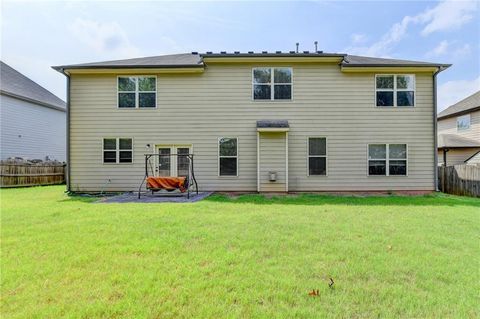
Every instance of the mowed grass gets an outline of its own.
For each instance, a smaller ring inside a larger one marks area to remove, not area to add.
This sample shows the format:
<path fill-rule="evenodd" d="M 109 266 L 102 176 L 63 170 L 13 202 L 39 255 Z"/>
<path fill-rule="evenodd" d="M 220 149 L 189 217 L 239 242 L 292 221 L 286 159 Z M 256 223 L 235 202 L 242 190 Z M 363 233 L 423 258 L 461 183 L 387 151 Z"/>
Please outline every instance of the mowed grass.
<path fill-rule="evenodd" d="M 1 190 L 1 318 L 333 318 L 474 318 L 479 316 L 479 271 L 480 199 L 438 195 L 411 197 L 390 196 L 370 197 L 304 195 L 270 199 L 257 195 L 246 195 L 231 199 L 217 194 L 200 202 L 188 204 L 115 204 L 93 203 L 93 199 L 66 196 L 62 186 Z M 319 289 L 318 298 L 307 295 L 313 289 Z M 333 289 L 328 287 L 329 277 L 334 279 Z"/>

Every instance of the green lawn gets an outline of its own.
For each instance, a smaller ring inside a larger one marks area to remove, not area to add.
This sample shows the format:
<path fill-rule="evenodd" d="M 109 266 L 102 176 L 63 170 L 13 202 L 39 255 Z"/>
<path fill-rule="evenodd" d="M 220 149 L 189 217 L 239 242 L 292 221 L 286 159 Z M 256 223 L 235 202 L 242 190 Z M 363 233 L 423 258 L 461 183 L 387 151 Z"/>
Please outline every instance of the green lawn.
<path fill-rule="evenodd" d="M 479 316 L 480 266 L 480 200 L 476 199 L 442 195 L 411 197 L 342 197 L 311 195 L 269 199 L 256 195 L 247 195 L 232 199 L 217 195 L 193 204 L 111 204 L 93 203 L 91 199 L 65 196 L 61 186 L 1 190 L 1 318 L 295 318 L 474 318 Z M 318 298 L 307 295 L 313 289 L 319 289 Z M 330 276 L 336 281 L 332 290 L 328 285 Z"/>

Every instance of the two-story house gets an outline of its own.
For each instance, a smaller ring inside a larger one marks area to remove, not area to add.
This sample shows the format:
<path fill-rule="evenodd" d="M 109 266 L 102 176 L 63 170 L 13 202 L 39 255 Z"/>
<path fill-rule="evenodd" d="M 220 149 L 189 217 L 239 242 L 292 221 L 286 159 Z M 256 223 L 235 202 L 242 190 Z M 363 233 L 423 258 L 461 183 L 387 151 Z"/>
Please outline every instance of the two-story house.
<path fill-rule="evenodd" d="M 439 164 L 448 166 L 462 164 L 480 164 L 480 90 L 470 96 L 447 108 L 438 114 L 438 148 Z"/>
<path fill-rule="evenodd" d="M 195 173 L 200 189 L 214 191 L 257 191 L 261 192 L 312 191 L 433 191 L 436 187 L 436 75 L 450 65 L 319 52 L 227 53 L 181 54 L 53 67 L 68 77 L 68 187 L 70 191 L 95 192 L 102 190 L 117 191 L 135 191 L 145 175 L 144 153 L 173 154 L 171 159 L 158 160 L 153 164 L 155 174 L 173 176 L 185 175 L 185 163 L 173 155 L 190 153 L 195 155 Z"/>

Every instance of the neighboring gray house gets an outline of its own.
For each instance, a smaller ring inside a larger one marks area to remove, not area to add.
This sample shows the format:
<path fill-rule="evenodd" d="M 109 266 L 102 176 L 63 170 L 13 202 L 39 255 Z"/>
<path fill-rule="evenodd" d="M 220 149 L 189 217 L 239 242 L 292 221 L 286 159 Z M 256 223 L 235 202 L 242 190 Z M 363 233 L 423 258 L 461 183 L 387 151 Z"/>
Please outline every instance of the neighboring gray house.
<path fill-rule="evenodd" d="M 352 55 L 320 52 L 192 53 L 53 67 L 68 77 L 68 190 L 83 192 L 116 191 L 137 191 L 145 175 L 145 153 L 155 153 L 163 158 L 146 166 L 160 179 L 164 177 L 180 178 L 188 172 L 188 166 L 173 154 L 193 153 L 195 157 L 195 174 L 200 190 L 223 191 L 293 192 L 331 191 L 433 191 L 436 187 L 436 75 L 450 65 L 434 63 L 353 56 Z"/>
<path fill-rule="evenodd" d="M 480 164 L 480 90 L 455 104 L 450 106 L 438 114 L 438 149 L 439 165 L 446 165 L 448 166 L 462 164 Z"/>
<path fill-rule="evenodd" d="M 2 160 L 12 157 L 21 157 L 27 159 L 44 159 L 47 157 L 52 160 L 66 161 L 66 106 L 65 102 L 41 86 L 1 61 L 0 83 L 0 110 L 1 132 L 0 156 Z"/>

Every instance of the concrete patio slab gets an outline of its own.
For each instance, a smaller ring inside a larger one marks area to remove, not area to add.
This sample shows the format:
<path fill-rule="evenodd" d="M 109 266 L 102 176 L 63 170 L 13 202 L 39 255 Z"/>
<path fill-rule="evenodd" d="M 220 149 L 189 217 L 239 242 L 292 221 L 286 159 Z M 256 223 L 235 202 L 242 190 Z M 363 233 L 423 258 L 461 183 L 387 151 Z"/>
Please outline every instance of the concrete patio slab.
<path fill-rule="evenodd" d="M 186 194 L 177 194 L 179 193 L 171 194 L 164 194 L 154 193 L 153 196 L 150 192 L 148 193 L 142 193 L 139 200 L 137 192 L 127 192 L 122 194 L 103 198 L 98 201 L 98 203 L 190 203 L 199 201 L 207 197 L 214 192 L 199 192 L 198 195 L 195 193 L 191 193 L 188 199 Z"/>

